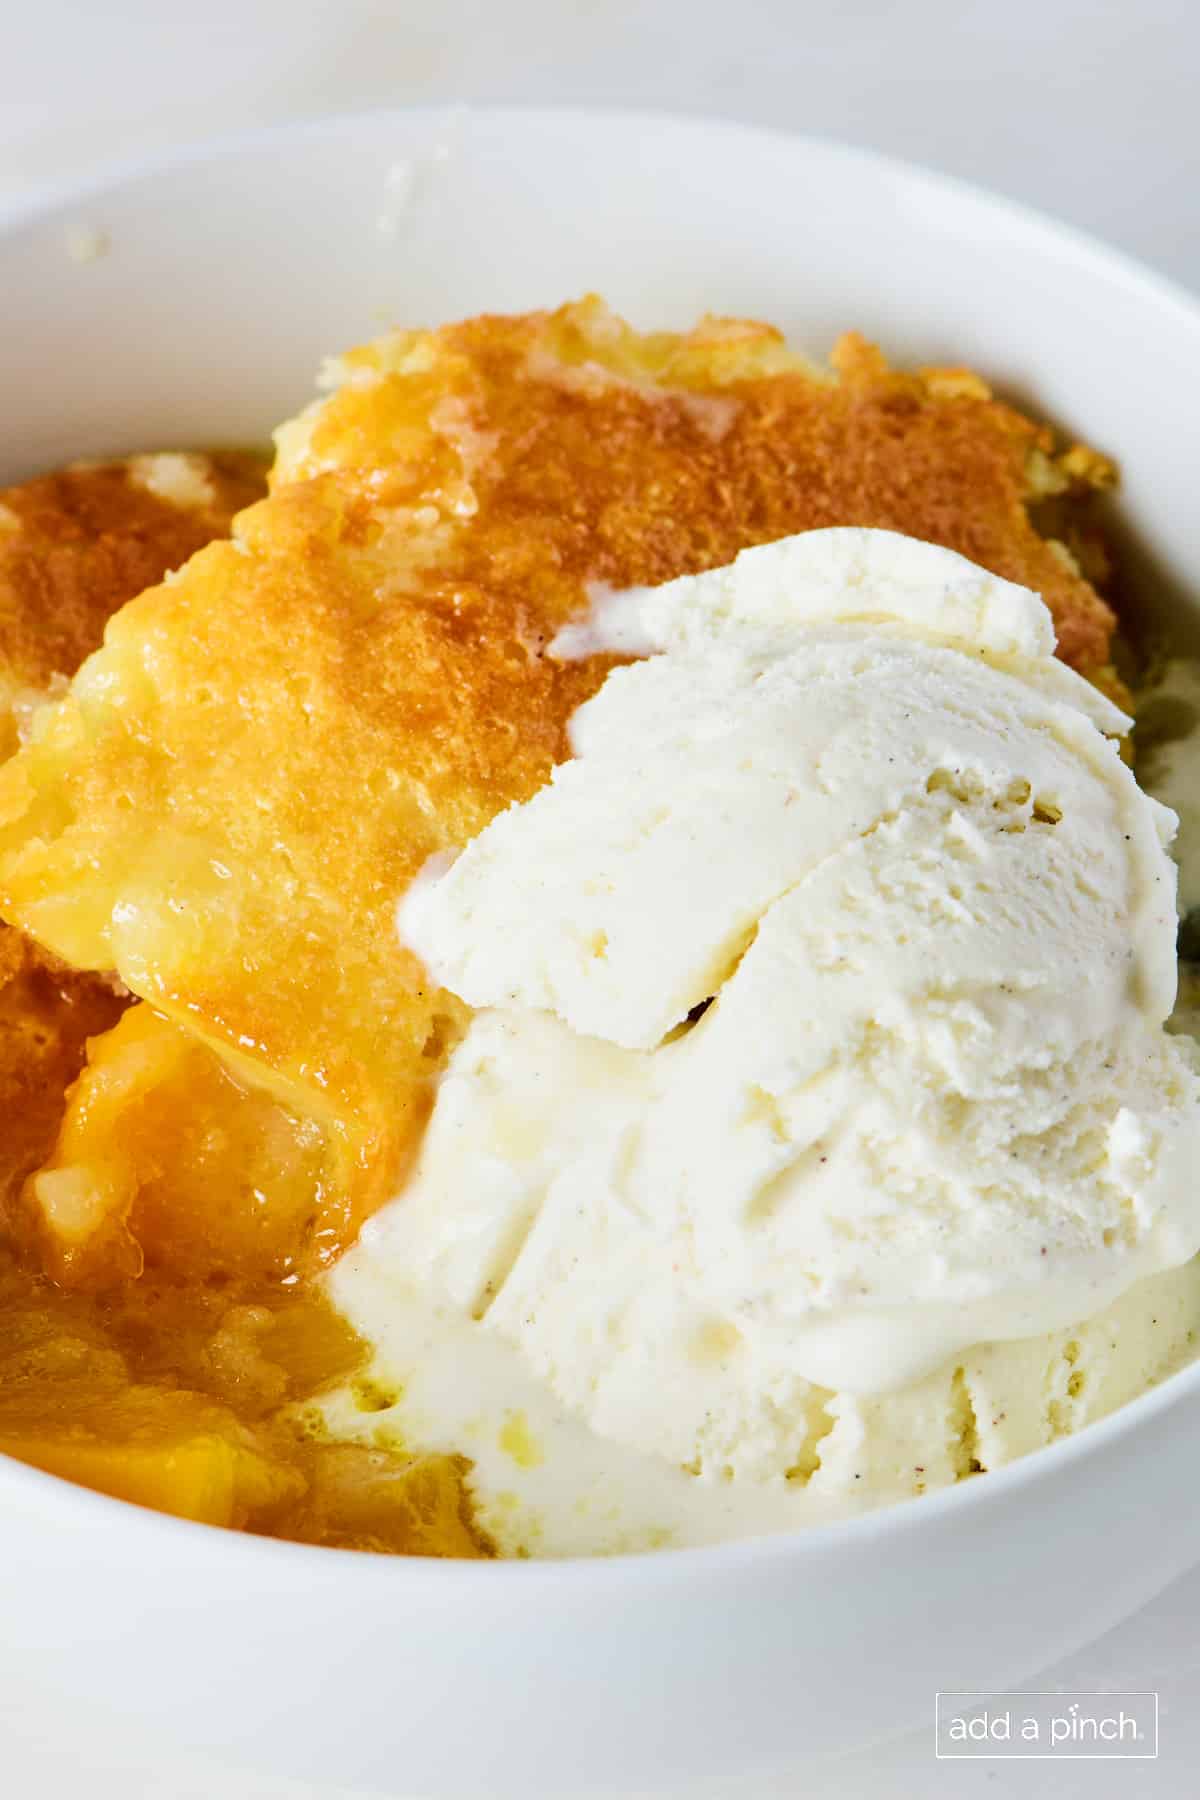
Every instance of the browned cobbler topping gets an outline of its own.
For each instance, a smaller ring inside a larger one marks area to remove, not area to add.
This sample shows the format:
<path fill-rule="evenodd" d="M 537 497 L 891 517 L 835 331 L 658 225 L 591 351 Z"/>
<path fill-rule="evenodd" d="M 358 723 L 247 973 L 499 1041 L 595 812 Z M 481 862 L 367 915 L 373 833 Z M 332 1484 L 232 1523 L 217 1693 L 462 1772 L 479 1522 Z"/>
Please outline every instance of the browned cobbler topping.
<path fill-rule="evenodd" d="M 181 564 L 215 536 L 227 534 L 232 517 L 262 494 L 266 467 L 261 456 L 233 452 L 208 456 L 175 455 L 76 465 L 0 491 L 0 697 L 10 705 L 13 697 L 29 702 L 72 674 L 101 641 L 106 620 L 128 600 Z M 16 746 L 10 739 L 2 745 L 6 753 Z"/>
<path fill-rule="evenodd" d="M 458 1460 L 322 1445 L 280 1420 L 281 1409 L 356 1368 L 365 1348 L 320 1299 L 284 1285 L 313 1220 L 296 1216 L 296 1197 L 310 1205 L 311 1184 L 297 1179 L 297 1165 L 313 1155 L 313 1130 L 258 1095 L 243 1097 L 204 1047 L 170 1030 L 108 977 L 74 971 L 13 928 L 0 928 L 0 1450 L 123 1498 L 184 1516 L 331 1545 L 471 1557 L 485 1548 L 467 1520 Z M 10 751 L 37 700 L 98 647 L 109 615 L 217 535 L 264 490 L 265 464 L 259 456 L 146 457 L 73 468 L 0 492 L 0 727 Z M 114 1265 L 95 1293 L 71 1293 L 37 1270 L 69 1280 L 97 1246 L 74 1249 L 69 1191 L 58 1194 L 56 1236 L 21 1197 L 27 1177 L 69 1154 L 71 1120 L 88 1117 L 94 1150 L 102 1133 L 111 1132 L 102 1197 L 127 1206 L 139 1241 L 134 1252 L 106 1240 Z M 160 1116 L 159 1097 L 171 1080 L 190 1086 L 194 1104 L 181 1112 L 177 1084 L 170 1118 Z M 238 1163 L 238 1187 L 222 1192 L 232 1159 Z M 169 1142 L 171 1171 L 155 1162 Z"/>
<path fill-rule="evenodd" d="M 396 333 L 339 361 L 331 396 L 282 430 L 269 496 L 230 517 L 257 494 L 253 466 L 239 459 L 160 457 L 52 476 L 0 496 L 0 660 L 14 756 L 0 772 L 0 897 L 9 932 L 10 1077 L 40 1094 L 4 1155 L 11 1254 L 0 1279 L 0 1446 L 61 1473 L 168 1510 L 304 1539 L 435 1554 L 485 1553 L 468 1522 L 460 1462 L 307 1441 L 296 1404 L 353 1367 L 363 1349 L 325 1309 L 310 1285 L 399 1181 L 466 1013 L 397 944 L 395 898 L 429 854 L 464 843 L 505 805 L 531 795 L 565 753 L 569 715 L 604 680 L 611 658 L 558 665 L 544 648 L 595 589 L 647 584 L 728 562 L 744 547 L 825 525 L 882 526 L 945 545 L 1046 596 L 1065 659 L 1097 679 L 1107 663 L 1114 617 L 1087 574 L 1104 568 L 1085 501 L 1111 478 L 1110 465 L 1002 405 L 970 370 L 897 373 L 861 338 L 842 338 L 830 372 L 811 368 L 763 324 L 709 319 L 689 334 L 640 336 L 592 300 L 549 314 L 480 318 L 433 333 Z M 107 623 L 102 651 L 29 735 L 32 700 L 72 675 Z"/>
<path fill-rule="evenodd" d="M 234 453 L 210 457 L 141 458 L 76 466 L 0 491 L 0 752 L 10 754 L 35 705 L 72 676 L 84 658 L 99 646 L 107 620 L 116 610 L 218 533 L 227 532 L 235 512 L 261 495 L 266 475 L 261 457 Z M 111 1029 L 129 1001 L 127 991 L 107 978 L 74 971 L 7 926 L 0 927 L 0 1217 L 11 1210 L 26 1177 L 49 1157 L 62 1121 L 64 1091 L 81 1071 L 87 1040 Z M 192 478 L 186 506 L 154 489 L 146 467 L 163 462 Z"/>

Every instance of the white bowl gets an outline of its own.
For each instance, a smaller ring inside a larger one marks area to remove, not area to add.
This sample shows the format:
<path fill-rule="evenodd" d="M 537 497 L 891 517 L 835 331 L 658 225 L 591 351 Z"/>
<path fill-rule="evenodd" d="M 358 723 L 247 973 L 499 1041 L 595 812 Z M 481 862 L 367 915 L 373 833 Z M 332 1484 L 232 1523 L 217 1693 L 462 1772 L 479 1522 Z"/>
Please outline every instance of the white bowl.
<path fill-rule="evenodd" d="M 172 1521 L 87 1493 L 0 1458 L 0 1674 L 9 1704 L 55 1696 L 65 1732 L 98 1710 L 274 1773 L 401 1793 L 546 1796 L 732 1780 L 931 1719 L 935 1690 L 1005 1688 L 1079 1645 L 1143 1602 L 1200 1555 L 1194 1500 L 1200 1469 L 1200 1368 L 1192 1368 L 1106 1422 L 1005 1471 L 874 1517 L 793 1537 L 595 1563 L 478 1565 L 392 1560 L 259 1541 Z M 641 324 L 685 323 L 704 309 L 766 316 L 818 353 L 847 325 L 877 337 L 898 362 L 967 361 L 1124 462 L 1123 520 L 1180 593 L 1200 576 L 1200 515 L 1192 492 L 1200 455 L 1200 311 L 1161 280 L 1069 231 L 959 185 L 833 145 L 717 124 L 639 116 L 492 111 L 369 116 L 262 134 L 113 177 L 0 231 L 0 387 L 6 399 L 0 474 L 12 479 L 78 454 L 252 439 L 306 400 L 319 356 L 397 321 L 429 323 L 478 310 L 530 307 L 596 288 Z M 74 260 L 85 230 L 107 234 L 107 255 Z"/>

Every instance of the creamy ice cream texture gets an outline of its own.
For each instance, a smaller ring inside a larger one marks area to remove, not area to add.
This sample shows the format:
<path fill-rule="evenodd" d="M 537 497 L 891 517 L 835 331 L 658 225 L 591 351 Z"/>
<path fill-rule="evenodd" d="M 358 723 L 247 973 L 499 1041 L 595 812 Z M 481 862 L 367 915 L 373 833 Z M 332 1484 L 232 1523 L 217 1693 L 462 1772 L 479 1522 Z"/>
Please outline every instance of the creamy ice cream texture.
<path fill-rule="evenodd" d="M 565 657 L 609 645 L 644 657 L 615 671 L 573 721 L 571 757 L 537 796 L 496 819 L 448 869 L 432 868 L 403 900 L 400 930 L 437 980 L 479 1009 L 443 1080 L 416 1174 L 370 1228 L 335 1291 L 353 1313 L 391 1281 L 514 1357 L 571 1427 L 714 1485 L 841 1493 L 918 1491 L 1023 1452 L 1131 1396 L 1184 1354 L 1200 1315 L 1200 1283 L 1189 1263 L 1200 1244 L 1200 1080 L 1193 1046 L 1162 1031 L 1176 992 L 1173 815 L 1140 791 L 1115 742 L 1129 722 L 1053 656 L 1052 622 L 1040 599 L 946 551 L 882 531 L 819 531 L 745 553 L 730 567 L 635 594 L 605 595 L 551 649 Z"/>

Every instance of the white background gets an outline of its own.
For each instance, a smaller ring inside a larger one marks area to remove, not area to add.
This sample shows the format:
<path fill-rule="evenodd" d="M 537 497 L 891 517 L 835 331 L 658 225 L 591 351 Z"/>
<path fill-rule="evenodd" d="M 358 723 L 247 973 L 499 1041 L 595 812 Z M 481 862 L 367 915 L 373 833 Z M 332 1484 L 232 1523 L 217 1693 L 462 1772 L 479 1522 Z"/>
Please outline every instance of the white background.
<path fill-rule="evenodd" d="M 641 105 L 732 116 L 865 143 L 976 180 L 1090 229 L 1200 291 L 1200 4 L 1180 0 L 918 0 L 910 5 L 858 0 L 422 0 L 344 0 L 317 6 L 298 0 L 202 0 L 185 8 L 165 0 L 0 0 L 0 205 L 117 159 L 230 130 L 327 112 L 416 101 L 539 101 Z M 1189 1800 L 1200 1788 L 1200 1570 L 1101 1642 L 1030 1684 L 1040 1688 L 1158 1689 L 1162 1697 L 1162 1754 L 1157 1764 L 934 1763 L 930 1725 L 904 1741 L 809 1771 L 801 1785 L 805 1800 L 917 1800 L 927 1795 L 1075 1800 L 1157 1796 Z M 216 1800 L 349 1800 L 305 1785 L 266 1783 L 208 1764 L 174 1765 L 147 1743 L 117 1737 L 82 1763 L 70 1720 L 7 1715 L 0 1693 L 0 1791 L 22 1800 Z M 768 1800 L 727 1790 L 704 1800 Z"/>

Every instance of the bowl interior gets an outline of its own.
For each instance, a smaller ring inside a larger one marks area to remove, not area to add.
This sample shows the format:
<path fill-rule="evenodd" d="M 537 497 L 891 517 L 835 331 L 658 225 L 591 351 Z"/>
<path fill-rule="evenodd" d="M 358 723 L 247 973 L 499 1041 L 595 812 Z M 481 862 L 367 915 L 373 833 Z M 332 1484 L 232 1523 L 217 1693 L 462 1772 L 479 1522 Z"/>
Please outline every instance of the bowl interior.
<path fill-rule="evenodd" d="M 114 173 L 0 226 L 0 289 L 6 298 L 0 369 L 8 409 L 0 446 L 0 482 L 76 457 L 144 448 L 257 442 L 311 397 L 322 357 L 394 324 L 428 324 L 480 310 L 526 309 L 596 290 L 641 326 L 686 325 L 704 311 L 769 318 L 799 347 L 823 356 L 842 329 L 861 329 L 899 363 L 971 363 L 1006 393 L 1119 459 L 1124 478 L 1112 525 L 1127 547 L 1135 586 L 1150 609 L 1167 604 L 1200 643 L 1200 510 L 1192 504 L 1192 470 L 1200 464 L 1200 412 L 1188 400 L 1200 375 L 1200 307 L 1151 272 L 1036 214 L 947 179 L 843 146 L 727 124 L 650 115 L 451 108 L 341 118 L 259 133 Z"/>

